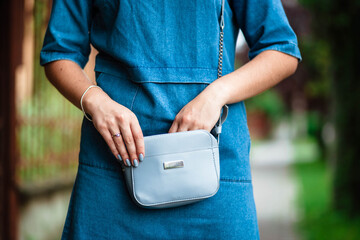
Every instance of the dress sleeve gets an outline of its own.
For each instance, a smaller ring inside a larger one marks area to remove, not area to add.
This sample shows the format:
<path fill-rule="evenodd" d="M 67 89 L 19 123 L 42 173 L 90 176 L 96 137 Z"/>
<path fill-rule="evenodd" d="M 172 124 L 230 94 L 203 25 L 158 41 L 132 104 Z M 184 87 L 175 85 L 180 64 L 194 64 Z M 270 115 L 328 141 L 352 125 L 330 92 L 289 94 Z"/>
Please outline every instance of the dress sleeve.
<path fill-rule="evenodd" d="M 275 50 L 297 57 L 300 62 L 302 59 L 298 46 L 297 37 L 290 25 L 282 5 L 281 0 L 230 0 L 236 23 L 243 33 L 246 41 L 250 47 L 249 56 L 250 60 L 252 59 L 261 52 L 265 50 Z"/>
<path fill-rule="evenodd" d="M 42 66 L 52 61 L 63 59 L 71 60 L 75 62 L 83 68 L 84 68 L 88 60 L 90 52 L 90 47 L 89 32 L 91 24 L 91 0 L 53 0 L 53 3 L 49 23 L 46 31 L 42 48 L 40 54 L 40 63 Z"/>

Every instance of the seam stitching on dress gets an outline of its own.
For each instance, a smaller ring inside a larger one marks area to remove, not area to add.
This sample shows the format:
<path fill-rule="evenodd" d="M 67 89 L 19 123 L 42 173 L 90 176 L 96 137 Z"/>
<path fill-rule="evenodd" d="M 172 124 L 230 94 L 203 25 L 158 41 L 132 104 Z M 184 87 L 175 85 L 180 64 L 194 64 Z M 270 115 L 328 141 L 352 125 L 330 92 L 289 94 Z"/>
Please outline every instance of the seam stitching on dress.
<path fill-rule="evenodd" d="M 178 67 L 180 66 L 172 67 L 157 67 L 141 66 L 130 66 L 126 68 L 129 68 L 127 69 L 140 68 L 154 68 L 159 69 L 157 68 L 164 69 L 169 69 L 174 68 L 174 69 L 178 68 L 191 69 L 206 69 L 216 71 L 218 70 L 215 68 L 198 67 Z"/>
<path fill-rule="evenodd" d="M 65 52 L 61 51 L 47 50 L 43 50 L 40 52 L 47 54 L 52 54 L 56 53 L 68 55 L 74 55 L 79 56 L 85 60 L 86 58 L 83 54 L 76 52 Z"/>
<path fill-rule="evenodd" d="M 163 83 L 172 83 L 177 84 L 175 83 L 182 84 L 199 84 L 203 83 L 208 84 L 212 83 L 212 81 L 181 81 L 183 82 L 179 81 L 154 81 L 151 80 L 147 81 L 135 81 L 133 82 L 140 83 L 158 83 L 162 84 Z"/>
<path fill-rule="evenodd" d="M 239 179 L 224 178 L 220 178 L 220 181 L 231 182 L 238 182 L 247 183 L 251 183 L 252 181 L 253 180 Z"/>
<path fill-rule="evenodd" d="M 139 89 L 140 87 L 140 85 L 138 85 L 134 96 L 130 107 L 131 112 L 133 109 L 133 105 L 136 97 Z"/>

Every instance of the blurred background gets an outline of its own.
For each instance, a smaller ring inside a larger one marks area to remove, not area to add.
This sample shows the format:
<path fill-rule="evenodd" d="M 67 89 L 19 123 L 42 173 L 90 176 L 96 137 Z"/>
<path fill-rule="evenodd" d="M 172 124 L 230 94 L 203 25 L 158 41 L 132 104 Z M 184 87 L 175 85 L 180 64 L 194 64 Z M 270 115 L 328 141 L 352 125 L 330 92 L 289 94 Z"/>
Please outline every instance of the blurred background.
<path fill-rule="evenodd" d="M 283 0 L 283 5 L 290 23 L 297 35 L 303 59 L 295 74 L 272 89 L 246 101 L 247 115 L 252 141 L 251 160 L 254 190 L 261 239 L 268 240 L 297 239 L 360 239 L 360 149 L 359 145 L 360 131 L 360 71 L 359 48 L 360 0 Z M 46 79 L 43 69 L 39 64 L 39 54 L 51 8 L 51 0 L 13 0 L 1 2 L 0 74 L 1 78 L 0 101 L 0 239 L 50 239 L 60 239 L 77 167 L 82 112 L 70 104 Z M 248 61 L 248 48 L 240 32 L 237 46 L 236 69 Z M 93 72 L 95 51 L 93 49 L 86 71 L 90 77 L 94 78 Z"/>

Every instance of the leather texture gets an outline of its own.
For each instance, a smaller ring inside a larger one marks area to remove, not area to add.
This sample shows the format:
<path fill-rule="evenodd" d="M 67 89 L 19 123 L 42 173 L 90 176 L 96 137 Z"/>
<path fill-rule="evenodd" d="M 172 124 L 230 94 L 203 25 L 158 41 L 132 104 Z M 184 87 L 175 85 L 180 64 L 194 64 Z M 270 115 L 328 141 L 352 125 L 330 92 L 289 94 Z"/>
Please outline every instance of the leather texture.
<path fill-rule="evenodd" d="M 147 136 L 144 137 L 145 151 L 145 160 L 135 168 L 133 166 L 127 167 L 121 161 L 121 166 L 124 173 L 125 180 L 128 191 L 132 199 L 138 206 L 146 208 L 164 208 L 175 207 L 196 202 L 210 197 L 215 195 L 219 189 L 220 183 L 220 168 L 219 147 L 218 143 L 222 125 L 226 120 L 228 113 L 228 106 L 224 105 L 218 121 L 210 132 L 203 129 L 192 130 L 183 132 L 166 133 Z M 164 164 L 179 161 L 183 162 L 183 166 L 176 168 L 165 169 Z M 218 138 L 217 141 L 212 133 L 217 127 L 220 131 L 215 131 Z"/>
<path fill-rule="evenodd" d="M 144 137 L 145 151 L 145 160 L 137 167 L 123 167 L 127 187 L 131 197 L 135 203 L 139 206 L 147 208 L 161 208 L 174 207 L 192 203 L 208 198 L 216 194 L 219 188 L 220 169 L 219 160 L 219 151 L 217 142 L 214 136 L 204 129 L 153 135 Z M 180 168 L 164 169 L 163 163 L 182 160 L 185 165 Z"/>
<path fill-rule="evenodd" d="M 222 130 L 222 123 L 224 123 L 227 117 L 229 109 L 228 111 L 228 107 L 229 108 L 227 104 L 225 104 L 222 108 L 222 113 L 218 121 L 210 132 L 216 137 L 217 137 L 217 142 L 219 146 L 220 137 L 220 134 Z"/>

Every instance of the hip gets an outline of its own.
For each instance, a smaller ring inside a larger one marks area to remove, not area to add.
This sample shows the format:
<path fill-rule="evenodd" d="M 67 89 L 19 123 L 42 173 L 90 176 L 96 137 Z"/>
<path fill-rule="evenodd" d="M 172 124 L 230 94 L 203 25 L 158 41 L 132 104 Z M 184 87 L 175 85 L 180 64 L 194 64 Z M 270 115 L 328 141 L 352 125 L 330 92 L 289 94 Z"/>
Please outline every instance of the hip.
<path fill-rule="evenodd" d="M 144 136 L 159 134 L 168 132 L 175 117 L 181 109 L 207 87 L 207 83 L 154 83 L 148 82 L 138 83 L 133 81 L 125 76 L 121 77 L 105 73 L 99 73 L 97 80 L 97 84 L 115 101 L 130 109 L 137 117 Z M 245 107 L 243 101 L 238 103 L 228 104 L 229 108 L 229 114 L 226 121 L 223 125 L 219 147 L 220 161 L 220 178 L 228 180 L 251 180 L 249 160 L 250 142 L 250 138 L 247 125 Z M 118 163 L 103 139 L 91 122 L 85 119 L 82 124 L 79 162 L 110 169 L 121 169 Z"/>
<path fill-rule="evenodd" d="M 146 209 L 138 207 L 133 203 L 128 195 L 126 187 L 122 180 L 121 172 L 101 169 L 80 163 L 71 199 L 62 239 L 87 239 L 91 238 L 112 239 L 259 239 L 258 233 L 256 211 L 253 196 L 252 184 L 248 181 L 232 181 L 220 180 L 220 190 L 212 197 L 196 203 L 174 208 L 160 209 Z"/>

